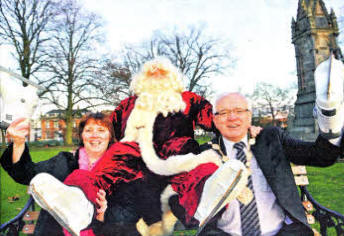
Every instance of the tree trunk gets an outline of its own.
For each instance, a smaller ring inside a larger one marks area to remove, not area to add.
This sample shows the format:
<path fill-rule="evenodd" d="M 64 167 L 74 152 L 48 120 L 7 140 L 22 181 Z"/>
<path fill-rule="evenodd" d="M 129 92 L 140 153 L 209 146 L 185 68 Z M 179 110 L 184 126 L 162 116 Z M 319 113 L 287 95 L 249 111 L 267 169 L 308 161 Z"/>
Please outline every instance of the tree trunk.
<path fill-rule="evenodd" d="M 1 136 L 2 138 L 1 149 L 0 153 L 1 155 L 6 148 L 6 140 L 5 133 L 6 131 L 1 129 Z"/>
<path fill-rule="evenodd" d="M 72 139 L 73 127 L 73 115 L 72 98 L 72 94 L 71 91 L 68 95 L 68 100 L 67 109 L 65 114 L 66 122 L 65 142 L 65 145 L 69 146 L 73 145 Z M 70 88 L 69 89 L 70 91 Z"/>
<path fill-rule="evenodd" d="M 73 145 L 72 139 L 73 127 L 73 84 L 72 86 L 73 80 L 73 60 L 69 60 L 68 63 L 69 63 L 68 68 L 69 73 L 68 76 L 68 84 L 67 91 L 68 89 L 67 102 L 67 107 L 65 115 L 66 121 L 65 145 L 69 146 Z"/>
<path fill-rule="evenodd" d="M 72 114 L 67 114 L 69 113 L 67 110 L 66 115 L 66 124 L 65 141 L 65 145 L 69 146 L 73 145 L 72 138 L 73 127 L 73 123 Z"/>

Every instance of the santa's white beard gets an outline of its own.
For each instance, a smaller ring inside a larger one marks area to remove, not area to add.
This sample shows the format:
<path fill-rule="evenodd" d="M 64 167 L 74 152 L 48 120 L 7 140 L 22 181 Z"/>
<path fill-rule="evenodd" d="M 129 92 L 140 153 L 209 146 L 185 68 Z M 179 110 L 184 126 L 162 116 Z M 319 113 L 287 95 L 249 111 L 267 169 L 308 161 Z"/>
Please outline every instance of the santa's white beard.
<path fill-rule="evenodd" d="M 135 109 L 136 107 L 142 110 L 149 111 L 158 114 L 160 113 L 163 114 L 165 118 L 169 113 L 173 113 L 181 111 L 184 111 L 185 107 L 185 104 L 180 93 L 174 91 L 169 90 L 161 92 L 158 93 L 144 92 L 140 94 L 135 103 Z"/>
<path fill-rule="evenodd" d="M 152 93 L 144 92 L 139 95 L 135 102 L 135 106 L 130 115 L 126 125 L 125 136 L 121 141 L 137 141 L 139 128 L 144 128 L 147 133 L 153 134 L 153 129 L 155 120 L 158 114 L 162 114 L 166 117 L 170 113 L 174 113 L 179 112 L 184 110 L 186 106 L 182 98 L 181 94 L 171 90 L 167 90 L 159 93 Z"/>

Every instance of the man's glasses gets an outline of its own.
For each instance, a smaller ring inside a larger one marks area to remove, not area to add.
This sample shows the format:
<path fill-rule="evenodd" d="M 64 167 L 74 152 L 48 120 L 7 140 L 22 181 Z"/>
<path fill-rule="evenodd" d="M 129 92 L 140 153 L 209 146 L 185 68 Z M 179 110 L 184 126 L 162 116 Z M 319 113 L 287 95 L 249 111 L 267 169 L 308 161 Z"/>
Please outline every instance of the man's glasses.
<path fill-rule="evenodd" d="M 249 109 L 244 109 L 236 108 L 238 109 L 229 110 L 225 110 L 218 112 L 215 113 L 215 116 L 218 116 L 219 118 L 223 118 L 223 119 L 228 117 L 231 114 L 237 116 L 243 116 L 247 111 L 248 113 Z"/>

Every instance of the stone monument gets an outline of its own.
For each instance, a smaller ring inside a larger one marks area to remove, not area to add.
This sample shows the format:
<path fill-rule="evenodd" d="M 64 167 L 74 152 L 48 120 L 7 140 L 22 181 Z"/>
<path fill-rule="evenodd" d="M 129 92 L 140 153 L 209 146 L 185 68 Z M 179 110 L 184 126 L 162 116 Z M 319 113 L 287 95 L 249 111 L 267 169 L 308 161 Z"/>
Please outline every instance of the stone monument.
<path fill-rule="evenodd" d="M 296 20 L 292 18 L 292 42 L 295 48 L 295 52 L 297 69 L 298 88 L 297 99 L 295 103 L 294 116 L 289 120 L 288 129 L 292 136 L 310 141 L 314 140 L 318 134 L 318 129 L 315 121 L 313 117 L 313 109 L 315 101 L 315 92 L 314 73 L 316 66 L 328 58 L 331 53 L 334 53 L 337 59 L 343 59 L 342 54 L 340 49 L 337 44 L 337 37 L 339 33 L 336 16 L 333 10 L 329 14 L 326 8 L 323 0 L 299 0 Z"/>

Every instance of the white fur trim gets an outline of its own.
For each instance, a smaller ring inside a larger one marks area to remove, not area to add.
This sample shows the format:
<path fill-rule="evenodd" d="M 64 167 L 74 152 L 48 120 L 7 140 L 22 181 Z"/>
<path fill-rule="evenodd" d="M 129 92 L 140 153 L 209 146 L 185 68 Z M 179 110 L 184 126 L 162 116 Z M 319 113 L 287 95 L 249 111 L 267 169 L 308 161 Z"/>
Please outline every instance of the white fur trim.
<path fill-rule="evenodd" d="M 157 115 L 158 114 L 152 111 L 145 111 L 141 109 L 136 108 L 136 104 L 130 115 L 127 122 L 124 138 L 120 141 L 137 141 L 138 139 L 138 130 L 140 129 L 144 129 L 147 133 L 151 133 L 150 137 L 152 135 L 155 119 Z"/>
<path fill-rule="evenodd" d="M 153 224 L 148 227 L 148 235 L 151 236 L 165 236 L 166 234 L 164 232 L 163 228 L 162 221 L 158 221 L 160 222 L 157 222 Z"/>
<path fill-rule="evenodd" d="M 173 211 L 167 211 L 169 212 L 165 212 L 162 217 L 162 224 L 164 235 L 172 235 L 173 231 L 174 231 L 174 227 L 178 219 L 176 218 L 172 212 Z"/>
<path fill-rule="evenodd" d="M 177 221 L 177 219 L 173 214 L 169 206 L 169 202 L 168 202 L 170 197 L 177 194 L 169 184 L 164 190 L 161 195 L 160 199 L 161 203 L 162 215 L 162 224 L 165 235 L 171 235 L 173 232 L 175 224 Z"/>
<path fill-rule="evenodd" d="M 144 218 L 140 218 L 138 222 L 136 223 L 136 227 L 139 233 L 143 236 L 149 236 L 149 233 L 148 226 L 143 219 Z"/>
<path fill-rule="evenodd" d="M 137 222 L 136 227 L 139 232 L 142 236 L 163 236 L 172 235 L 174 229 L 175 223 L 176 223 L 178 219 L 173 215 L 169 206 L 168 201 L 171 196 L 176 195 L 176 191 L 175 193 L 171 186 L 172 185 L 168 185 L 162 193 L 160 198 L 161 202 L 162 214 L 162 221 L 157 222 L 149 226 L 148 226 L 142 218 Z"/>
<path fill-rule="evenodd" d="M 221 160 L 219 155 L 213 150 L 208 150 L 201 153 L 197 155 L 191 153 L 183 155 L 179 155 L 171 156 L 165 160 L 160 159 L 157 155 L 153 147 L 152 140 L 152 135 L 148 130 L 144 129 L 140 129 L 138 141 L 140 146 L 141 152 L 142 157 L 146 165 L 152 172 L 160 175 L 164 175 L 168 176 L 190 171 L 196 167 L 201 164 L 208 163 L 214 163 L 219 166 L 221 165 Z"/>
<path fill-rule="evenodd" d="M 170 208 L 168 202 L 170 197 L 177 194 L 173 189 L 171 185 L 168 185 L 161 194 L 160 198 L 161 204 L 161 208 L 162 212 L 166 212 L 170 211 Z"/>

